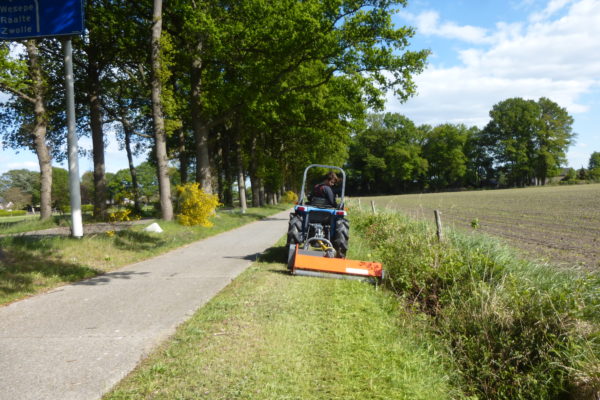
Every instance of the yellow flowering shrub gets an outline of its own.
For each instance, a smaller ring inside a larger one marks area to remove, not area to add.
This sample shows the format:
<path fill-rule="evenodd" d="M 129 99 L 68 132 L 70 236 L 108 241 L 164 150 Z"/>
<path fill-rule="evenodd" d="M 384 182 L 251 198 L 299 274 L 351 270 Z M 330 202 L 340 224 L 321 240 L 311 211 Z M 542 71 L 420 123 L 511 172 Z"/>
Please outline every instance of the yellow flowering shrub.
<path fill-rule="evenodd" d="M 282 195 L 281 200 L 282 203 L 294 203 L 298 201 L 298 197 L 297 194 L 292 191 L 287 191 Z"/>
<path fill-rule="evenodd" d="M 209 227 L 213 225 L 209 218 L 215 214 L 215 210 L 220 204 L 217 195 L 205 193 L 200 187 L 198 183 L 188 183 L 176 186 L 179 213 L 177 216 L 179 223 L 186 226 L 194 226 L 199 225 Z"/>
<path fill-rule="evenodd" d="M 131 209 L 125 208 L 126 209 L 121 209 L 110 213 L 108 214 L 108 218 L 109 222 L 122 222 L 140 220 L 138 219 L 142 218 L 134 213 L 133 214 Z"/>

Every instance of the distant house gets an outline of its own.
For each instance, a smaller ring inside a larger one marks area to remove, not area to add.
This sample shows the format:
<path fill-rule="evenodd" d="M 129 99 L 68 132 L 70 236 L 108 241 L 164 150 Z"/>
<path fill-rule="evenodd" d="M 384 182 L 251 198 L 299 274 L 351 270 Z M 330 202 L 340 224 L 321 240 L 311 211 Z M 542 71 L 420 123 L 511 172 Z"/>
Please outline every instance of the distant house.
<path fill-rule="evenodd" d="M 14 206 L 13 202 L 9 201 L 8 203 L 5 203 L 4 199 L 0 199 L 0 209 L 3 210 L 12 211 L 12 209 Z"/>

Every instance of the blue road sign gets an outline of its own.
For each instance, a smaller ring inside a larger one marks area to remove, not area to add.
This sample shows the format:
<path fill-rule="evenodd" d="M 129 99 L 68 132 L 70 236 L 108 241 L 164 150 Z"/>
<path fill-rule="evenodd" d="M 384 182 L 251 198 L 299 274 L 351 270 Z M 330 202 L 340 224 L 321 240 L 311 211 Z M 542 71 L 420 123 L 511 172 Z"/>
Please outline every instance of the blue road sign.
<path fill-rule="evenodd" d="M 82 34 L 84 28 L 83 9 L 83 0 L 0 0 L 0 40 L 25 39 L 32 38 L 58 36 Z"/>

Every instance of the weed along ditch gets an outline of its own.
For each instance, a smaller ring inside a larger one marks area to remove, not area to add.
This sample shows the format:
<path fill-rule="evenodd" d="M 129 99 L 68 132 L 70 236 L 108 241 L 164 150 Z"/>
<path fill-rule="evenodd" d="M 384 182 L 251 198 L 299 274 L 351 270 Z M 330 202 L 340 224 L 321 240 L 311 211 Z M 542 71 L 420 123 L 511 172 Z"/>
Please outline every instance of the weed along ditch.
<path fill-rule="evenodd" d="M 541 265 L 519 258 L 515 252 L 492 239 L 479 235 L 467 235 L 449 230 L 445 231 L 445 241 L 439 241 L 433 224 L 411 220 L 397 213 L 387 212 L 376 214 L 364 212 L 353 220 L 353 228 L 361 232 L 366 246 L 372 249 L 373 256 L 384 264 L 388 273 L 384 286 L 397 295 L 404 306 L 412 311 L 412 316 L 425 319 L 445 347 L 460 375 L 458 385 L 464 394 L 484 399 L 554 399 L 559 398 L 596 399 L 600 391 L 600 276 L 596 273 L 567 271 L 547 265 Z"/>
<path fill-rule="evenodd" d="M 484 236 L 468 236 L 446 229 L 443 243 L 438 241 L 434 225 L 408 219 L 396 213 L 353 210 L 350 221 L 353 236 L 348 257 L 382 262 L 388 275 L 380 286 L 354 281 L 292 276 L 285 269 L 286 250 L 283 239 L 178 329 L 175 335 L 110 392 L 104 399 L 154 398 L 259 399 L 597 399 L 600 382 L 598 330 L 600 321 L 599 276 L 587 273 L 575 273 L 536 264 L 517 257 L 513 251 Z"/>

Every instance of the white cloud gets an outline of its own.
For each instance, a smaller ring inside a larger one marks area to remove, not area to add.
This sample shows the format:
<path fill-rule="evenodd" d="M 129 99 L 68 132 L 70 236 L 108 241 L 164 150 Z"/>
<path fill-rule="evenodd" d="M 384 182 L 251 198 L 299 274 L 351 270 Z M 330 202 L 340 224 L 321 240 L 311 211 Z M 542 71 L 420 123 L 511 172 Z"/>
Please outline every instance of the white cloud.
<path fill-rule="evenodd" d="M 550 0 L 546 7 L 543 11 L 532 14 L 529 19 L 534 22 L 543 20 L 548 18 L 555 14 L 561 10 L 569 4 L 573 2 L 573 0 Z"/>
<path fill-rule="evenodd" d="M 21 162 L 8 162 L 5 166 L 6 171 L 17 169 L 24 169 L 35 170 L 35 171 L 39 170 L 39 165 L 37 162 L 33 161 L 25 161 Z"/>
<path fill-rule="evenodd" d="M 511 23 L 498 22 L 493 29 L 459 26 L 453 23 L 444 22 L 437 12 L 429 12 L 408 16 L 410 22 L 417 25 L 417 34 L 434 35 L 458 39 L 478 46 L 457 50 L 458 64 L 447 68 L 447 60 L 430 59 L 430 65 L 424 73 L 415 77 L 419 94 L 404 104 L 400 104 L 390 96 L 387 107 L 389 111 L 402 113 L 412 119 L 418 124 L 462 123 L 483 127 L 489 120 L 489 111 L 495 103 L 513 97 L 536 99 L 547 97 L 564 107 L 575 117 L 577 131 L 577 113 L 589 119 L 600 113 L 594 107 L 599 102 L 600 68 L 600 0 L 549 0 L 539 11 L 524 17 L 523 22 Z M 590 149 L 578 143 L 568 153 L 570 164 L 578 167 L 589 157 Z M 586 132 L 578 131 L 580 141 L 600 143 L 600 134 L 587 128 L 594 125 L 587 122 Z M 527 6 L 533 7 L 532 2 L 527 1 Z M 593 98 L 589 104 L 584 101 Z"/>
<path fill-rule="evenodd" d="M 419 95 L 404 105 L 390 104 L 390 108 L 414 117 L 417 122 L 434 123 L 448 121 L 456 121 L 485 124 L 491 105 L 510 97 L 521 97 L 535 99 L 545 96 L 565 107 L 572 113 L 588 112 L 589 107 L 580 100 L 582 95 L 589 92 L 600 83 L 600 42 L 596 38 L 600 37 L 600 0 L 583 0 L 576 2 L 551 0 L 543 12 L 550 15 L 570 3 L 566 15 L 553 20 L 524 24 L 513 24 L 497 23 L 495 31 L 486 36 L 486 40 L 494 41 L 486 49 L 472 48 L 459 51 L 460 65 L 449 68 L 430 66 L 424 73 L 416 77 Z M 432 32 L 448 24 L 440 23 L 438 13 L 422 13 L 421 24 Z"/>
<path fill-rule="evenodd" d="M 426 11 L 416 15 L 402 10 L 399 15 L 416 25 L 417 31 L 421 34 L 439 36 L 451 39 L 456 39 L 470 43 L 488 43 L 493 39 L 488 36 L 486 29 L 469 25 L 460 26 L 453 22 L 448 22 L 440 23 L 440 17 L 438 12 L 434 11 Z"/>

